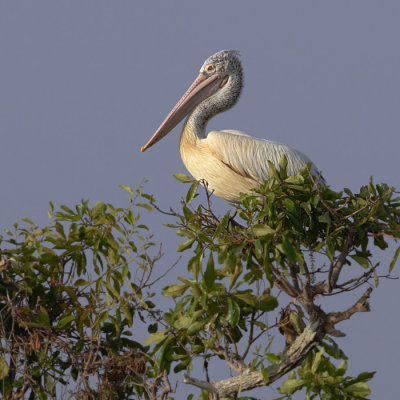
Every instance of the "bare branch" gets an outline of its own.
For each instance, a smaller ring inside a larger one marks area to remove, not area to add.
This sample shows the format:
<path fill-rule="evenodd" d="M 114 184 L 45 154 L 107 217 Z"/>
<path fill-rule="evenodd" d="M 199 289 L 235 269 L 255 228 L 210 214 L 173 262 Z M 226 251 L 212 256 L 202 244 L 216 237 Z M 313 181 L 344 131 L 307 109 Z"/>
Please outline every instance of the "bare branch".
<path fill-rule="evenodd" d="M 341 312 L 332 312 L 327 315 L 327 325 L 326 329 L 327 333 L 331 333 L 333 326 L 342 321 L 350 318 L 354 314 L 358 312 L 370 312 L 370 306 L 368 300 L 373 289 L 370 287 L 364 293 L 356 303 L 351 307 L 345 311 Z"/>
<path fill-rule="evenodd" d="M 350 229 L 342 250 L 335 264 L 332 263 L 329 271 L 328 282 L 328 292 L 331 292 L 333 288 L 335 288 L 340 275 L 341 271 L 346 259 L 350 252 L 353 244 L 354 236 L 354 232 Z"/>
<path fill-rule="evenodd" d="M 281 290 L 290 296 L 296 298 L 299 294 L 299 293 L 288 281 L 282 272 L 278 270 L 271 265 L 272 278 L 274 282 L 275 285 Z M 262 266 L 261 261 L 260 264 Z"/>
<path fill-rule="evenodd" d="M 251 314 L 250 327 L 248 340 L 246 346 L 246 347 L 242 356 L 243 359 L 245 359 L 254 341 L 253 342 L 254 330 L 254 326 L 255 314 L 254 312 Z"/>
<path fill-rule="evenodd" d="M 206 381 L 205 381 L 190 377 L 189 375 L 185 374 L 184 377 L 184 383 L 195 386 L 201 389 L 204 389 L 211 393 L 218 394 L 218 390 L 217 389 L 213 384 Z"/>

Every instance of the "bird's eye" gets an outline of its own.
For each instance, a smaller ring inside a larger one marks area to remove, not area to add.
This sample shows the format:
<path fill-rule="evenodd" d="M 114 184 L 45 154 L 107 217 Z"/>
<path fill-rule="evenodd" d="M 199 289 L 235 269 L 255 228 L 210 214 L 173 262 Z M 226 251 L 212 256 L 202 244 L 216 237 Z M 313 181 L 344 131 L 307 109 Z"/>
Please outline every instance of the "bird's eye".
<path fill-rule="evenodd" d="M 209 65 L 205 66 L 205 71 L 208 73 L 213 73 L 215 70 L 215 66 L 212 64 L 207 64 Z"/>

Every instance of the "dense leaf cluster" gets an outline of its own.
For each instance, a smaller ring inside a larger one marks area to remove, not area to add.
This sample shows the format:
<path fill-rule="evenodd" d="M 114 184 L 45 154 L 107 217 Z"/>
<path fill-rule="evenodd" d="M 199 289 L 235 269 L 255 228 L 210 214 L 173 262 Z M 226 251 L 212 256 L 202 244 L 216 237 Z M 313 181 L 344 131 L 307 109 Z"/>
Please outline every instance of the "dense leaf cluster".
<path fill-rule="evenodd" d="M 310 175 L 308 166 L 295 176 L 286 176 L 286 161 L 283 157 L 278 170 L 270 165 L 270 179 L 250 195 L 245 195 L 222 217 L 216 215 L 211 206 L 212 195 L 206 191 L 207 205 L 196 205 L 200 183 L 178 173 L 178 179 L 191 185 L 179 211 L 162 212 L 151 196 L 124 186 L 130 197 L 129 207 L 121 208 L 99 202 L 92 206 L 85 200 L 73 209 L 63 206 L 56 212 L 51 203 L 50 224 L 42 229 L 26 218 L 19 222 L 1 238 L 0 259 L 0 392 L 3 398 L 162 399 L 172 398 L 175 389 L 170 383 L 172 373 L 186 372 L 185 381 L 202 389 L 200 399 L 239 398 L 245 390 L 269 385 L 286 375 L 286 380 L 279 386 L 280 399 L 289 399 L 296 391 L 305 391 L 308 399 L 366 399 L 370 392 L 368 384 L 374 373 L 364 372 L 355 377 L 347 376 L 347 358 L 332 338 L 345 335 L 336 326 L 357 312 L 368 311 L 372 283 L 377 287 L 381 277 L 389 278 L 400 252 L 398 247 L 389 266 L 380 266 L 372 257 L 374 246 L 385 251 L 389 240 L 400 238 L 400 200 L 388 185 L 370 182 L 356 193 L 350 191 L 336 192 L 319 183 L 318 177 Z M 163 275 L 165 286 L 158 298 L 152 294 L 154 265 L 162 255 L 156 249 L 146 226 L 139 222 L 139 209 L 151 211 L 155 208 L 175 220 L 169 224 L 183 240 L 176 251 L 188 254 L 187 272 L 173 282 Z M 356 303 L 343 310 L 325 312 L 321 300 L 366 286 L 367 288 Z M 235 376 L 220 380 L 213 379 L 215 359 L 225 363 Z M 205 378 L 196 379 L 202 370 Z M 165 311 L 166 300 L 171 306 Z"/>
<path fill-rule="evenodd" d="M 271 379 L 264 369 L 283 360 L 284 353 L 272 353 L 261 344 L 278 327 L 289 345 L 300 335 L 305 324 L 303 319 L 310 321 L 320 320 L 319 338 L 313 345 L 318 346 L 325 335 L 344 336 L 334 326 L 339 322 L 350 317 L 354 312 L 368 311 L 368 292 L 359 303 L 345 311 L 327 314 L 320 308 L 319 295 L 330 296 L 357 289 L 372 278 L 376 286 L 379 282 L 378 265 L 373 263 L 371 245 L 386 250 L 388 239 L 398 239 L 400 234 L 399 201 L 393 189 L 385 184 L 374 185 L 372 181 L 355 194 L 348 189 L 338 193 L 323 185 L 305 169 L 295 176 L 286 176 L 286 160 L 282 158 L 279 171 L 270 164 L 270 179 L 251 195 L 243 195 L 240 204 L 235 205 L 235 216 L 228 213 L 221 218 L 217 217 L 210 206 L 191 206 L 200 184 L 179 173 L 176 178 L 191 185 L 182 206 L 182 213 L 169 212 L 177 218 L 176 225 L 171 225 L 184 240 L 178 247 L 177 251 L 192 251 L 187 270 L 192 276 L 165 288 L 163 294 L 175 299 L 175 306 L 165 315 L 164 320 L 170 327 L 153 334 L 147 339 L 147 343 L 155 342 L 161 366 L 168 369 L 175 364 L 174 371 L 190 370 L 194 357 L 204 358 L 206 368 L 213 356 L 224 359 L 229 367 L 239 374 L 259 368 L 268 383 Z M 341 387 L 340 382 L 364 383 L 373 376 L 368 373 L 358 380 L 354 378 L 327 379 L 323 391 Z M 283 291 L 289 298 L 281 300 L 282 312 L 280 320 L 276 313 L 267 318 L 265 314 L 278 307 L 278 297 Z M 333 364 L 326 360 L 323 374 L 333 377 Z M 398 248 L 390 265 L 383 276 L 389 277 L 400 251 Z M 303 369 L 321 353 L 310 352 Z M 296 382 L 296 390 L 311 384 L 303 379 Z M 282 393 L 293 393 L 287 382 L 282 388 Z M 346 268 L 346 281 L 340 280 L 342 269 Z M 363 389 L 357 396 L 363 398 L 370 392 Z M 290 298 L 294 299 L 296 307 L 288 305 Z M 283 317 L 284 310 L 288 310 L 287 316 Z M 292 374 L 289 382 L 295 382 Z"/>
<path fill-rule="evenodd" d="M 148 390 L 153 396 L 160 388 L 160 380 L 163 374 L 145 347 L 135 337 L 133 323 L 135 316 L 146 323 L 158 320 L 159 316 L 151 300 L 143 295 L 143 290 L 148 283 L 156 257 L 149 257 L 148 250 L 153 246 L 145 225 L 139 223 L 139 214 L 133 211 L 133 207 L 150 207 L 147 203 L 148 196 L 139 191 L 135 194 L 128 188 L 132 196 L 130 205 L 126 208 L 115 208 L 111 204 L 95 203 L 91 208 L 86 200 L 73 209 L 63 206 L 56 213 L 51 203 L 50 224 L 42 229 L 27 219 L 15 224 L 13 230 L 7 230 L 2 242 L 0 276 L 0 390 L 3 398 L 19 398 L 40 399 L 61 398 L 60 393 L 78 398 L 131 398 L 132 393 L 145 394 Z M 146 203 L 134 203 L 138 196 L 143 197 Z"/>

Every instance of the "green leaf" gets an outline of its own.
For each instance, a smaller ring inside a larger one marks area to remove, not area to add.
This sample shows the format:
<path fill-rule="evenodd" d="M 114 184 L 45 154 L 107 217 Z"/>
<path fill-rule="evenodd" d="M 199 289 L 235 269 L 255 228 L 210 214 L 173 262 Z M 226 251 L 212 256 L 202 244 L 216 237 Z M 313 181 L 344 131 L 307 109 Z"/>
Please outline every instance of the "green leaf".
<path fill-rule="evenodd" d="M 37 316 L 37 322 L 39 322 L 41 324 L 48 326 L 50 326 L 50 318 L 47 310 L 42 306 L 40 306 L 38 315 Z"/>
<path fill-rule="evenodd" d="M 376 373 L 376 371 L 372 371 L 374 372 L 363 372 L 358 375 L 356 379 L 358 381 L 364 381 L 372 379 Z"/>
<path fill-rule="evenodd" d="M 286 179 L 287 177 L 287 168 L 288 162 L 287 157 L 283 154 L 280 159 L 279 164 L 279 174 L 281 179 Z"/>
<path fill-rule="evenodd" d="M 168 335 L 168 331 L 165 329 L 151 334 L 148 338 L 147 338 L 142 342 L 147 345 L 153 343 L 159 343 L 163 341 Z"/>
<path fill-rule="evenodd" d="M 175 173 L 173 176 L 178 180 L 183 183 L 188 183 L 195 182 L 195 179 L 192 178 L 182 173 Z"/>
<path fill-rule="evenodd" d="M 9 371 L 9 367 L 6 361 L 3 357 L 0 356 L 0 380 L 1 380 L 7 376 Z"/>
<path fill-rule="evenodd" d="M 399 246 L 396 251 L 392 260 L 389 267 L 389 274 L 392 271 L 397 260 L 400 253 L 400 246 Z"/>
<path fill-rule="evenodd" d="M 74 286 L 86 286 L 91 284 L 92 283 L 91 281 L 87 281 L 83 279 L 80 278 L 75 281 Z"/>
<path fill-rule="evenodd" d="M 182 296 L 186 290 L 189 286 L 187 283 L 177 283 L 166 287 L 162 290 L 162 294 L 167 297 L 170 297 L 174 298 Z"/>
<path fill-rule="evenodd" d="M 304 177 L 298 174 L 296 175 L 291 175 L 285 179 L 285 183 L 287 183 L 293 185 L 303 185 L 304 183 Z"/>
<path fill-rule="evenodd" d="M 201 267 L 202 254 L 197 254 L 197 255 L 191 258 L 188 263 L 188 271 L 192 271 L 195 278 L 197 279 L 200 267 Z"/>
<path fill-rule="evenodd" d="M 319 351 L 315 354 L 312 364 L 311 371 L 314 375 L 315 374 L 322 360 L 323 355 L 325 352 L 325 350 L 323 346 L 322 346 Z"/>
<path fill-rule="evenodd" d="M 281 250 L 291 263 L 296 263 L 297 259 L 297 256 L 295 248 L 292 245 L 288 239 L 284 236 L 282 242 Z"/>
<path fill-rule="evenodd" d="M 64 205 L 61 205 L 60 208 L 69 214 L 75 215 L 75 212 L 68 207 Z"/>
<path fill-rule="evenodd" d="M 292 200 L 288 197 L 284 199 L 287 210 L 294 214 L 298 215 L 299 211 L 297 204 Z"/>
<path fill-rule="evenodd" d="M 279 179 L 279 174 L 276 167 L 275 166 L 270 160 L 267 160 L 268 168 L 268 172 L 269 178 L 274 178 Z"/>
<path fill-rule="evenodd" d="M 173 370 L 175 374 L 176 373 L 177 373 L 188 368 L 188 364 L 190 364 L 190 358 L 187 358 L 187 355 L 186 357 L 187 359 L 180 363 L 175 366 Z"/>
<path fill-rule="evenodd" d="M 129 186 L 123 185 L 119 185 L 121 188 L 127 191 L 131 194 L 133 195 L 134 192 L 133 191 Z"/>
<path fill-rule="evenodd" d="M 213 290 L 215 286 L 215 282 L 216 274 L 215 272 L 213 255 L 211 252 L 208 261 L 206 270 L 204 274 L 204 279 L 206 286 L 209 291 Z"/>
<path fill-rule="evenodd" d="M 258 297 L 257 308 L 265 312 L 271 311 L 278 307 L 278 301 L 274 296 L 267 294 L 265 294 Z"/>
<path fill-rule="evenodd" d="M 295 312 L 291 312 L 289 315 L 289 319 L 292 326 L 298 335 L 299 335 L 302 333 L 302 329 L 304 329 L 304 324 L 302 327 L 301 320 L 302 322 L 301 316 L 297 313 Z"/>
<path fill-rule="evenodd" d="M 334 259 L 335 254 L 335 250 L 333 242 L 328 238 L 326 240 L 326 254 L 330 260 L 331 261 L 335 260 Z"/>
<path fill-rule="evenodd" d="M 109 315 L 109 311 L 105 310 L 107 311 L 103 311 L 98 318 L 96 322 L 98 323 L 96 324 L 101 324 L 106 321 Z"/>
<path fill-rule="evenodd" d="M 192 217 L 193 213 L 185 204 L 183 207 L 183 211 L 185 218 L 189 220 Z"/>
<path fill-rule="evenodd" d="M 278 364 L 281 360 L 278 356 L 272 353 L 267 353 L 263 356 L 268 359 L 268 362 L 269 360 L 271 364 Z"/>
<path fill-rule="evenodd" d="M 233 327 L 234 327 L 239 323 L 240 319 L 240 310 L 239 306 L 236 301 L 235 302 L 232 298 L 228 298 L 228 312 L 226 316 L 228 323 Z"/>
<path fill-rule="evenodd" d="M 206 320 L 198 321 L 191 323 L 187 330 L 187 334 L 189 335 L 193 335 L 201 330 L 208 321 L 205 319 Z"/>
<path fill-rule="evenodd" d="M 143 203 L 137 203 L 136 205 L 140 207 L 144 208 L 149 211 L 152 212 L 154 211 L 153 206 L 152 208 L 149 204 Z"/>
<path fill-rule="evenodd" d="M 67 315 L 59 321 L 56 327 L 56 329 L 60 330 L 62 329 L 73 320 L 75 319 L 75 316 L 73 315 Z"/>
<path fill-rule="evenodd" d="M 179 236 L 186 237 L 190 239 L 192 239 L 196 238 L 196 236 L 190 229 L 186 228 L 181 228 L 176 231 L 176 234 Z"/>
<path fill-rule="evenodd" d="M 186 198 L 186 202 L 189 203 L 198 195 L 197 190 L 200 183 L 200 181 L 195 181 L 191 186 L 188 192 L 187 193 Z"/>
<path fill-rule="evenodd" d="M 96 202 L 93 207 L 92 210 L 92 214 L 94 218 L 100 214 L 102 214 L 107 210 L 107 206 L 104 203 L 100 202 Z"/>
<path fill-rule="evenodd" d="M 326 212 L 324 213 L 318 217 L 318 220 L 319 222 L 327 224 L 329 226 L 331 226 L 332 220 L 331 222 L 331 218 L 329 212 Z"/>
<path fill-rule="evenodd" d="M 345 386 L 345 391 L 352 394 L 363 397 L 369 396 L 371 394 L 371 390 L 369 388 L 368 384 L 364 382 L 358 382 L 353 384 L 346 387 Z"/>
<path fill-rule="evenodd" d="M 181 252 L 189 248 L 191 248 L 195 240 L 194 238 L 181 243 L 177 246 L 177 251 L 180 252 Z"/>
<path fill-rule="evenodd" d="M 158 323 L 152 323 L 154 324 L 150 324 L 148 327 L 148 332 L 151 333 L 156 333 L 158 328 Z"/>
<path fill-rule="evenodd" d="M 384 236 L 374 236 L 374 244 L 378 247 L 383 250 L 387 248 L 388 246 L 388 244 L 383 237 Z"/>
<path fill-rule="evenodd" d="M 122 310 L 128 323 L 128 326 L 131 327 L 133 322 L 133 317 L 131 312 L 128 307 L 124 306 L 121 306 L 121 310 Z"/>
<path fill-rule="evenodd" d="M 186 330 L 192 326 L 195 321 L 195 319 L 187 315 L 182 315 L 184 316 L 180 316 L 177 320 L 174 321 L 173 326 L 175 329 L 182 330 L 180 329 Z"/>
<path fill-rule="evenodd" d="M 323 342 L 323 345 L 327 354 L 328 354 L 334 358 L 337 359 L 347 360 L 347 356 L 346 355 L 339 347 L 336 342 L 335 343 L 332 339 L 328 338 L 331 344 L 330 344 Z"/>
<path fill-rule="evenodd" d="M 379 284 L 379 277 L 375 270 L 373 272 L 374 281 L 376 289 L 377 288 Z"/>
<path fill-rule="evenodd" d="M 252 227 L 251 230 L 254 235 L 258 237 L 262 237 L 267 235 L 271 235 L 275 234 L 276 231 L 267 225 L 263 224 L 257 224 Z"/>
<path fill-rule="evenodd" d="M 351 255 L 353 256 L 349 256 L 364 268 L 368 269 L 369 267 L 369 265 L 368 258 L 363 257 L 358 255 Z"/>
<path fill-rule="evenodd" d="M 269 378 L 267 373 L 262 363 L 261 362 L 260 368 L 261 366 L 261 373 L 263 377 L 265 383 L 268 383 L 269 382 Z"/>
<path fill-rule="evenodd" d="M 347 360 L 343 360 L 338 366 L 336 371 L 336 375 L 341 376 L 342 376 L 346 373 L 347 369 Z"/>
<path fill-rule="evenodd" d="M 245 294 L 240 293 L 236 293 L 232 296 L 243 301 L 252 307 L 256 307 L 258 303 L 258 301 L 257 297 L 249 293 L 243 293 Z"/>
<path fill-rule="evenodd" d="M 197 282 L 190 280 L 192 281 L 188 281 L 190 285 L 190 289 L 194 297 L 196 297 L 196 298 L 202 295 L 203 293 L 203 292 L 200 286 Z"/>
<path fill-rule="evenodd" d="M 303 387 L 307 383 L 305 380 L 289 379 L 282 383 L 282 386 L 278 390 L 282 393 L 288 394 L 292 394 Z"/>

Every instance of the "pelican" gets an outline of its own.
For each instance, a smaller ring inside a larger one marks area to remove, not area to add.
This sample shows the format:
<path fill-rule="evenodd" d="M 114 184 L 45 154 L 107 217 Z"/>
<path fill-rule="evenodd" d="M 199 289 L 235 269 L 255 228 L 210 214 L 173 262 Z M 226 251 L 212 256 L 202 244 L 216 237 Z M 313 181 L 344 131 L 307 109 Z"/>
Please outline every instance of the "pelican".
<path fill-rule="evenodd" d="M 182 119 L 188 115 L 180 136 L 180 152 L 183 163 L 192 176 L 197 180 L 206 180 L 209 189 L 217 196 L 231 202 L 239 202 L 241 193 L 249 193 L 268 178 L 268 159 L 278 168 L 281 157 L 285 155 L 288 162 L 287 171 L 290 176 L 296 174 L 310 159 L 302 153 L 283 144 L 263 139 L 259 139 L 237 130 L 231 130 L 211 131 L 206 135 L 206 125 L 212 117 L 233 107 L 239 99 L 243 86 L 243 71 L 238 52 L 233 50 L 223 50 L 213 55 L 206 60 L 201 68 L 198 76 L 147 143 L 141 149 L 142 153 L 167 135 Z M 318 170 L 313 166 L 311 172 L 315 175 L 319 175 Z M 321 177 L 320 183 L 324 181 Z"/>

